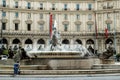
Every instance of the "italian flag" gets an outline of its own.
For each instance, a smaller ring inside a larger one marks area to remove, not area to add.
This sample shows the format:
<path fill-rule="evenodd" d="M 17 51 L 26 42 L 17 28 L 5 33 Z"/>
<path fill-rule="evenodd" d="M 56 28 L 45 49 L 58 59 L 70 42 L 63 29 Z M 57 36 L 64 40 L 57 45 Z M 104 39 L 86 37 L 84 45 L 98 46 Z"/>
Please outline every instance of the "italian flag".
<path fill-rule="evenodd" d="M 50 16 L 49 14 L 50 18 L 49 23 L 49 30 L 50 38 L 52 38 L 52 21 L 53 23 L 52 18 L 52 14 L 50 12 Z"/>

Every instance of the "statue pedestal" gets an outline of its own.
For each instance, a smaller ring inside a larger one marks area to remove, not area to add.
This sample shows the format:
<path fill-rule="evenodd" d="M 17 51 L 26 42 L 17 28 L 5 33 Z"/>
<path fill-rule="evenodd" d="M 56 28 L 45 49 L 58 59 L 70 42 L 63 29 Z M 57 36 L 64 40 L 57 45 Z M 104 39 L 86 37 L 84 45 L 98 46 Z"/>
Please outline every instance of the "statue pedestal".
<path fill-rule="evenodd" d="M 100 62 L 102 64 L 114 64 L 115 63 L 114 59 L 101 59 Z"/>

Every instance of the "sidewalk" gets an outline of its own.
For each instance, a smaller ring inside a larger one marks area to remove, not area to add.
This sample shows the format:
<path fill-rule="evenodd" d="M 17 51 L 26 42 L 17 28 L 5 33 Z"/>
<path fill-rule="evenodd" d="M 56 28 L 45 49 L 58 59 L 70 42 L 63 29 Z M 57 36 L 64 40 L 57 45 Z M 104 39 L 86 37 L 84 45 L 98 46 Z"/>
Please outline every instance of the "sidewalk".
<path fill-rule="evenodd" d="M 87 74 L 83 75 L 16 75 L 15 77 L 28 78 L 26 77 L 33 78 L 48 78 L 61 77 L 98 77 L 111 76 L 120 76 L 120 73 L 116 73 L 118 74 L 89 74 L 85 75 Z M 14 77 L 13 75 L 0 75 L 0 77 Z"/>

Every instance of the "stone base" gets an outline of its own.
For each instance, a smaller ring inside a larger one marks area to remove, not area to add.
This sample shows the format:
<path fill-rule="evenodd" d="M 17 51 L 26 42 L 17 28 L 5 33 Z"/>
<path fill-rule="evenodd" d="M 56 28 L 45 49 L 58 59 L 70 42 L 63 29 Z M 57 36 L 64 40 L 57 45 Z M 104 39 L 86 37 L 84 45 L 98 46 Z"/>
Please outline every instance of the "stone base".
<path fill-rule="evenodd" d="M 114 64 L 115 63 L 114 59 L 100 59 L 100 63 L 103 64 Z"/>
<path fill-rule="evenodd" d="M 51 69 L 56 70 L 71 70 L 84 69 L 91 69 L 94 63 L 95 64 L 100 64 L 100 60 L 95 58 L 92 58 L 88 59 L 54 59 L 50 60 L 48 64 Z"/>

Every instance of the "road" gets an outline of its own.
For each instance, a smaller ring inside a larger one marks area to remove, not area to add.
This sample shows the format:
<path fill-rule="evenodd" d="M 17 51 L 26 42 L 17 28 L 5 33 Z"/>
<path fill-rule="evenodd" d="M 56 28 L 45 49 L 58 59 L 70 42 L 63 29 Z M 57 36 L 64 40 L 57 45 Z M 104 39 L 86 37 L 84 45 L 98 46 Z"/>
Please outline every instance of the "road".
<path fill-rule="evenodd" d="M 12 76 L 0 76 L 0 80 L 120 80 L 120 76 L 118 75 L 94 75 L 96 76 L 92 75 L 81 75 L 83 76 L 79 75 L 65 75 L 59 76 L 47 75 L 49 76 L 45 75 L 47 76 L 41 75 L 21 75 L 19 76 L 19 75 L 14 77 Z"/>

